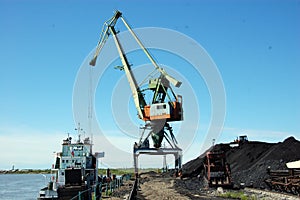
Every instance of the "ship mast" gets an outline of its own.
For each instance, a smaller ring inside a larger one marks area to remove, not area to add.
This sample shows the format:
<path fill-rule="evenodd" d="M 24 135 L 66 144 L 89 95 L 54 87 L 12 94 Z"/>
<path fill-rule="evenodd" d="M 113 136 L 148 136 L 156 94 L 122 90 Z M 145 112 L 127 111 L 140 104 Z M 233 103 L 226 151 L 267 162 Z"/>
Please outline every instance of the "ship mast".
<path fill-rule="evenodd" d="M 93 137 L 92 128 L 93 108 L 93 88 L 92 90 L 93 86 L 92 73 L 92 69 L 93 68 L 89 67 L 89 89 L 88 94 L 89 92 L 88 96 L 89 100 L 88 111 L 88 129 L 89 133 L 91 136 L 90 146 L 90 150 L 92 153 Z"/>
<path fill-rule="evenodd" d="M 74 129 L 77 130 L 78 140 L 77 142 L 80 143 L 81 141 L 81 131 L 83 131 L 83 130 L 80 126 L 80 122 L 78 122 L 78 124 L 77 128 Z"/>

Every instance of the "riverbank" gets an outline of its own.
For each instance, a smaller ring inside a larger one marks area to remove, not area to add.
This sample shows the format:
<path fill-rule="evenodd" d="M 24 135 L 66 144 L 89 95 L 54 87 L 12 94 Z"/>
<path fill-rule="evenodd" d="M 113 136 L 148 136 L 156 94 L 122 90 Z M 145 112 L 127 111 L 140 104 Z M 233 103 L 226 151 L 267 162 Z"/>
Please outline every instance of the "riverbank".
<path fill-rule="evenodd" d="M 0 170 L 0 174 L 49 174 L 51 173 L 51 169 L 16 169 L 12 170 Z M 134 168 L 111 168 L 110 171 L 111 175 L 118 175 L 129 174 L 134 175 Z M 159 172 L 161 171 L 160 169 L 152 168 L 147 168 L 145 169 L 139 169 L 139 172 L 142 173 L 153 171 Z M 106 175 L 107 171 L 107 169 L 101 168 L 102 169 L 98 169 L 98 174 L 101 175 Z"/>
<path fill-rule="evenodd" d="M 50 174 L 51 172 L 51 170 L 49 169 L 16 169 L 14 170 L 0 170 L 0 174 Z"/>

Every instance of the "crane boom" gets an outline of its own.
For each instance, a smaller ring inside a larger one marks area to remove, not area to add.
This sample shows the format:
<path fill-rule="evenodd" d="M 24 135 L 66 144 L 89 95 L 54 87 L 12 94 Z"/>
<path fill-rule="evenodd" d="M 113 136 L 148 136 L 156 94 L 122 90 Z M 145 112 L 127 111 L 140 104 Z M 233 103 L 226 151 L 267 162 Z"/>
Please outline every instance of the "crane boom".
<path fill-rule="evenodd" d="M 117 47 L 119 55 L 121 59 L 126 76 L 128 80 L 133 97 L 136 108 L 137 109 L 139 118 L 142 119 L 144 118 L 143 110 L 141 110 L 145 107 L 146 103 L 138 85 L 132 73 L 126 56 L 120 43 L 115 30 L 114 27 L 110 26 L 109 28 L 112 34 L 113 34 L 113 38 Z"/>
<path fill-rule="evenodd" d="M 109 27 L 114 27 L 118 19 L 122 14 L 121 12 L 117 11 L 116 11 L 114 16 L 110 19 L 105 22 L 104 25 L 103 29 L 100 36 L 100 39 L 97 45 L 95 53 L 93 59 L 91 60 L 89 64 L 92 66 L 95 66 L 96 64 L 97 57 L 99 56 L 100 52 L 107 40 L 110 34 L 109 31 Z"/>
<path fill-rule="evenodd" d="M 134 38 L 144 52 L 147 56 L 151 62 L 160 73 L 170 82 L 176 87 L 180 87 L 182 83 L 174 78 L 168 74 L 167 74 L 163 68 L 159 67 L 157 63 L 156 63 L 154 59 L 149 52 L 142 43 L 139 39 L 135 33 L 131 28 L 124 18 L 122 16 L 120 17 L 123 22 Z"/>
<path fill-rule="evenodd" d="M 162 68 L 158 66 L 158 65 L 154 59 L 146 48 L 126 21 L 122 16 L 122 14 L 120 11 L 116 11 L 114 16 L 104 24 L 106 25 L 105 31 L 102 31 L 99 42 L 97 46 L 95 54 L 92 60 L 91 59 L 90 65 L 95 66 L 97 58 L 100 52 L 109 36 L 110 31 L 109 27 L 114 27 L 119 17 L 122 21 L 131 34 L 144 52 L 148 58 L 157 70 L 171 83 L 176 87 L 180 87 L 182 83 L 171 76 Z"/>
<path fill-rule="evenodd" d="M 121 17 L 122 13 L 118 11 L 116 11 L 114 16 L 112 18 L 105 22 L 105 27 L 102 32 L 100 36 L 100 39 L 97 46 L 96 51 L 93 58 L 89 63 L 91 66 L 95 66 L 96 64 L 97 57 L 99 56 L 100 52 L 108 38 L 111 33 L 113 36 L 114 41 L 117 47 L 118 52 L 121 59 L 126 76 L 130 86 L 131 91 L 133 95 L 134 102 L 138 113 L 139 118 L 142 119 L 144 118 L 143 110 L 146 104 L 146 103 L 138 85 L 131 71 L 131 69 L 129 63 L 119 40 L 117 36 L 117 34 L 114 27 L 119 17 Z"/>

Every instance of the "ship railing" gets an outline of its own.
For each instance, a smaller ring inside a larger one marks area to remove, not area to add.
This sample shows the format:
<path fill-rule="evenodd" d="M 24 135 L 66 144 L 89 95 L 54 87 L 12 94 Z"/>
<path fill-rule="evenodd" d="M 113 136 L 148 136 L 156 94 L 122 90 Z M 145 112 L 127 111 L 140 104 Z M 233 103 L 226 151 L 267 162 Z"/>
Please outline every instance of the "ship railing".
<path fill-rule="evenodd" d="M 103 198 L 101 197 L 106 197 L 112 194 L 115 190 L 119 188 L 123 185 L 123 181 L 126 180 L 126 181 L 130 179 L 131 177 L 132 176 L 124 175 L 126 176 L 121 176 L 114 179 L 108 182 L 100 182 L 88 189 L 83 191 L 78 192 L 78 195 L 74 196 L 71 200 L 92 200 L 90 199 L 100 200 Z"/>

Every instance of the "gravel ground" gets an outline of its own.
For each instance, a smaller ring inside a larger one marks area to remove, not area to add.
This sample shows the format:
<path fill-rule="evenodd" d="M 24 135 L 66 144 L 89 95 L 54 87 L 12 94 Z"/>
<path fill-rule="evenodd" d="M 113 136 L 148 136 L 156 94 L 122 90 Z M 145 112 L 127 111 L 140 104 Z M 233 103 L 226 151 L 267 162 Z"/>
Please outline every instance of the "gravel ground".
<path fill-rule="evenodd" d="M 273 200 L 299 200 L 300 198 L 294 195 L 285 194 L 276 192 L 268 191 L 264 190 L 260 190 L 251 188 L 245 188 L 244 192 L 249 194 L 248 195 L 256 198 L 256 199 Z"/>
<path fill-rule="evenodd" d="M 188 200 L 189 198 L 184 195 L 182 195 L 178 192 L 175 189 L 174 184 L 175 180 L 173 178 L 169 177 L 162 177 L 161 174 L 158 174 L 154 172 L 150 172 L 150 173 L 141 174 L 140 177 L 138 196 L 137 199 L 166 200 L 173 199 L 184 200 Z"/>
<path fill-rule="evenodd" d="M 231 198 L 220 197 L 220 195 L 230 193 L 241 193 L 249 199 L 280 200 L 295 200 L 300 198 L 296 196 L 263 190 L 256 189 L 252 188 L 247 188 L 240 190 L 231 190 L 220 188 L 210 188 L 204 187 L 203 181 L 201 181 L 197 178 L 184 178 L 182 179 L 171 176 L 171 174 L 164 174 L 153 172 L 149 172 L 147 173 L 140 174 L 138 194 L 136 199 L 141 200 L 184 200 L 206 200 L 210 199 L 215 200 L 220 200 L 233 199 Z M 128 199 L 130 192 L 134 182 L 133 180 L 124 182 L 123 186 L 114 192 L 111 197 L 107 197 L 102 199 L 120 200 Z"/>
<path fill-rule="evenodd" d="M 140 190 L 138 191 L 138 195 L 137 199 L 142 200 L 172 200 L 176 199 L 177 200 L 184 200 L 197 199 L 202 200 L 212 199 L 217 200 L 221 199 L 223 200 L 228 198 L 216 197 L 215 189 L 211 190 L 212 189 L 207 189 L 201 190 L 200 187 L 203 184 L 199 180 L 193 179 L 182 179 L 173 177 L 168 174 L 160 174 L 153 172 L 142 174 L 140 176 Z"/>

